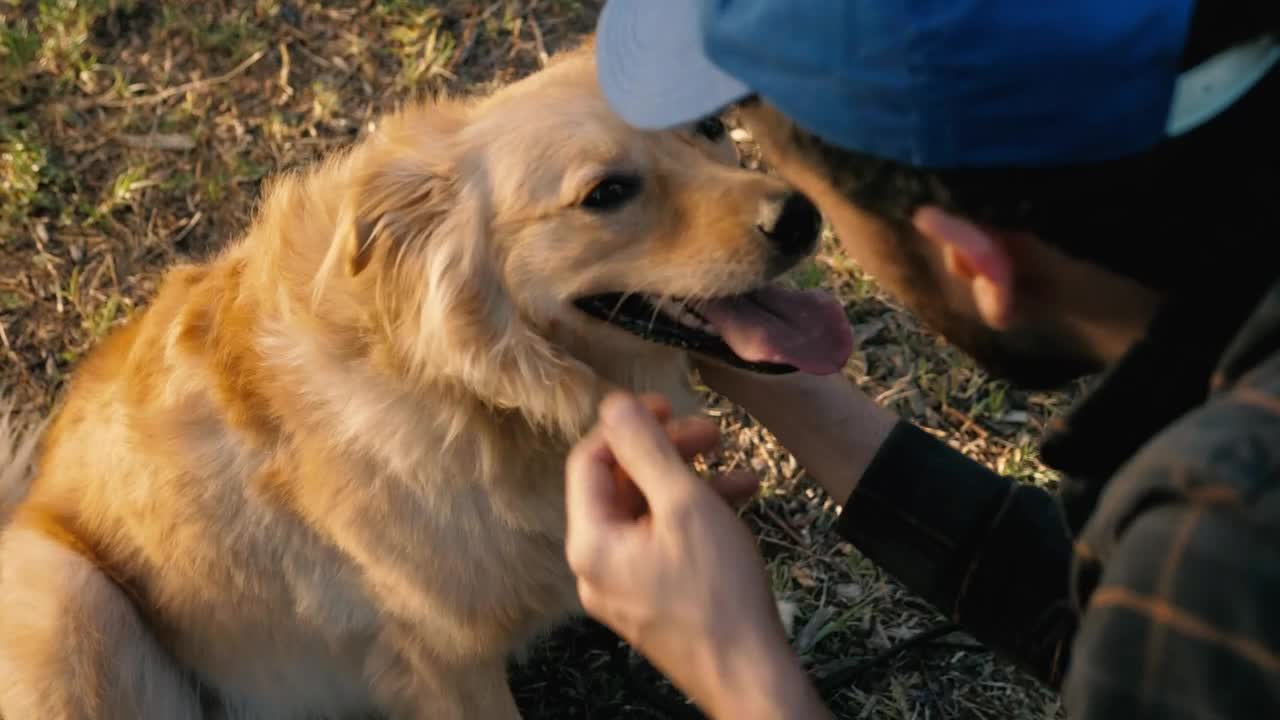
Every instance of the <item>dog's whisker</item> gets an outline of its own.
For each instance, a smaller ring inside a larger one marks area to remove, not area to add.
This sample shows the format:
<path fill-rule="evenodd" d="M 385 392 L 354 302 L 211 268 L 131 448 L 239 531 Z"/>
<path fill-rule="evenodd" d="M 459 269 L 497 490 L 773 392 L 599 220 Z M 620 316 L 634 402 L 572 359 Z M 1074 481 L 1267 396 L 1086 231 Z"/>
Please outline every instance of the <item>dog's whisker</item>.
<path fill-rule="evenodd" d="M 620 296 L 614 307 L 611 311 L 608 318 L 610 322 L 614 321 L 618 312 L 620 311 L 621 307 L 629 297 L 636 293 L 633 291 L 625 291 Z"/>
<path fill-rule="evenodd" d="M 662 305 L 666 303 L 670 298 L 669 294 L 663 294 L 652 304 L 653 310 L 649 323 L 648 332 L 652 333 L 654 324 L 656 323 L 659 314 L 660 314 Z"/>
<path fill-rule="evenodd" d="M 700 295 L 689 296 L 683 299 L 682 307 L 682 311 L 688 312 L 700 319 L 705 320 L 701 312 L 707 301 L 707 297 Z"/>

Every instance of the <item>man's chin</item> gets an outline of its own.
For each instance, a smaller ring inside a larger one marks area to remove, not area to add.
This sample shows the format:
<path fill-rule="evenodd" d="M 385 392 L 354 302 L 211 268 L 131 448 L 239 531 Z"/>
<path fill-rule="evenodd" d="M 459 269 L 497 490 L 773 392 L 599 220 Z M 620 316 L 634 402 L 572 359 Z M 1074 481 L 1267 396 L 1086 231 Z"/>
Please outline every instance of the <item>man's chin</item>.
<path fill-rule="evenodd" d="M 1071 339 L 1069 334 L 1056 328 L 1023 326 L 1009 331 L 995 331 L 977 319 L 957 312 L 940 300 L 941 292 L 928 293 L 927 288 L 938 286 L 928 280 L 923 269 L 907 276 L 910 281 L 901 283 L 902 287 L 910 288 L 906 294 L 907 304 L 928 325 L 969 356 L 988 374 L 1024 390 L 1049 391 L 1061 389 L 1077 380 L 1100 372 L 1106 365 Z"/>
<path fill-rule="evenodd" d="M 1077 380 L 1097 373 L 1100 369 L 1093 363 L 1053 357 L 1021 358 L 1004 358 L 974 357 L 980 367 L 991 376 L 1008 382 L 1019 389 L 1031 391 L 1053 391 L 1063 389 Z"/>
<path fill-rule="evenodd" d="M 1038 333 L 997 333 L 984 327 L 954 334 L 945 333 L 954 344 L 971 356 L 978 365 L 991 376 L 1008 382 L 1019 389 L 1034 391 L 1051 391 L 1061 389 L 1080 379 L 1100 372 L 1105 367 L 1096 359 L 1055 337 Z"/>

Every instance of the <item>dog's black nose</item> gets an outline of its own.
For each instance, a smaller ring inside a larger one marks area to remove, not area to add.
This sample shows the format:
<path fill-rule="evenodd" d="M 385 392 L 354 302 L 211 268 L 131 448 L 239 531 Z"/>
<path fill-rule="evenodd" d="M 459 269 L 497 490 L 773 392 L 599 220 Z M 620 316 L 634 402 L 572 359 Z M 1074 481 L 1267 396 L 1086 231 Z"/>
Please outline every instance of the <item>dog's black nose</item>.
<path fill-rule="evenodd" d="M 798 257 L 806 255 L 814 249 L 821 227 L 821 217 L 816 207 L 803 194 L 792 192 L 766 201 L 762 204 L 760 221 L 758 225 L 761 232 L 771 241 L 778 252 L 787 257 Z"/>

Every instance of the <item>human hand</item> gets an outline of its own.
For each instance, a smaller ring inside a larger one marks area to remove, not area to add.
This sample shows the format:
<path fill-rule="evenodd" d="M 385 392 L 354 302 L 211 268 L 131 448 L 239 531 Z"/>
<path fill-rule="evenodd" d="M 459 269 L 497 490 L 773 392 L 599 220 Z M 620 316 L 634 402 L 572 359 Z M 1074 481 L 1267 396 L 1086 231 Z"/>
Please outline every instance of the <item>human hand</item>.
<path fill-rule="evenodd" d="M 826 715 L 788 645 L 754 540 L 729 505 L 755 492 L 756 479 L 748 474 L 726 474 L 706 483 L 690 472 L 685 460 L 715 447 L 719 434 L 714 424 L 698 419 L 669 420 L 670 408 L 662 399 L 613 394 L 601 404 L 599 425 L 572 450 L 566 470 L 568 523 L 567 554 L 585 609 L 619 633 L 711 714 L 720 717 L 776 717 L 782 707 L 788 716 Z"/>

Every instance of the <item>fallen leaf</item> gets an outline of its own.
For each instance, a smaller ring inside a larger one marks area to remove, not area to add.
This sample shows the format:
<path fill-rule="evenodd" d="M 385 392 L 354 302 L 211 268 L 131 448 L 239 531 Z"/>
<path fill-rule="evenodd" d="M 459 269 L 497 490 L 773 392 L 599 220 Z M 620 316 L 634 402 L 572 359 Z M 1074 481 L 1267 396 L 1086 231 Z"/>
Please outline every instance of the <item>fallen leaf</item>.
<path fill-rule="evenodd" d="M 124 146 L 140 149 L 171 151 L 185 151 L 193 149 L 196 144 L 194 139 L 185 134 L 167 133 L 155 133 L 144 135 L 121 133 L 115 137 Z"/>
<path fill-rule="evenodd" d="M 1029 415 L 1026 411 L 1018 410 L 1005 412 L 999 419 L 1000 422 L 1015 424 L 1026 424 L 1029 420 Z"/>
<path fill-rule="evenodd" d="M 812 572 L 804 566 L 797 565 L 792 567 L 790 573 L 792 578 L 803 587 L 810 588 L 816 587 L 817 583 Z"/>
<path fill-rule="evenodd" d="M 861 585 L 857 583 L 844 583 L 836 586 L 835 589 L 837 595 L 844 600 L 853 601 L 860 599 L 865 592 Z"/>
<path fill-rule="evenodd" d="M 797 612 L 797 607 L 795 603 L 786 600 L 776 599 L 776 606 L 787 637 L 790 638 L 793 636 L 794 622 Z"/>
<path fill-rule="evenodd" d="M 886 326 L 884 322 L 879 320 L 872 320 L 865 323 L 859 323 L 853 327 L 853 331 L 855 343 L 855 347 L 860 345 L 873 338 L 881 332 Z"/>
<path fill-rule="evenodd" d="M 817 609 L 801 630 L 796 638 L 796 651 L 802 655 L 807 654 L 815 644 L 821 631 L 827 624 L 835 613 L 834 609 L 828 606 L 824 606 Z"/>

